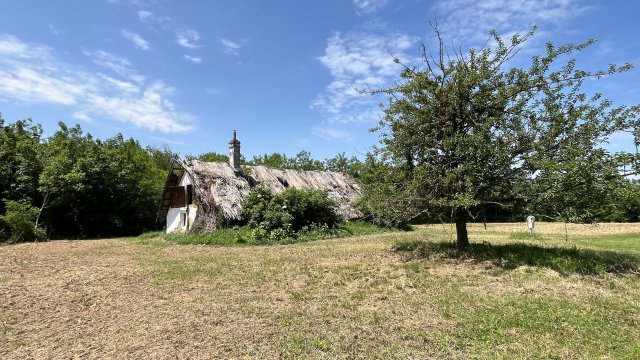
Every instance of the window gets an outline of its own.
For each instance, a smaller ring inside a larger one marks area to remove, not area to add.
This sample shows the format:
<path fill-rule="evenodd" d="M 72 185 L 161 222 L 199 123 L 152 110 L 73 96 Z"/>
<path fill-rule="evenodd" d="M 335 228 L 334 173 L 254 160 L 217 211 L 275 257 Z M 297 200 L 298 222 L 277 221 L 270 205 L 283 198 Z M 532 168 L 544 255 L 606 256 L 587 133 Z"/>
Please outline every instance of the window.
<path fill-rule="evenodd" d="M 186 231 L 187 230 L 188 230 L 189 225 L 188 222 L 188 214 L 186 212 L 182 212 L 184 213 L 181 213 L 182 219 L 182 225 Z"/>
<path fill-rule="evenodd" d="M 169 188 L 171 195 L 171 207 L 174 208 L 184 207 L 186 205 L 185 192 L 185 187 L 183 186 L 174 186 Z"/>
<path fill-rule="evenodd" d="M 186 186 L 186 205 L 191 205 L 193 202 L 193 188 L 191 184 L 187 185 Z"/>

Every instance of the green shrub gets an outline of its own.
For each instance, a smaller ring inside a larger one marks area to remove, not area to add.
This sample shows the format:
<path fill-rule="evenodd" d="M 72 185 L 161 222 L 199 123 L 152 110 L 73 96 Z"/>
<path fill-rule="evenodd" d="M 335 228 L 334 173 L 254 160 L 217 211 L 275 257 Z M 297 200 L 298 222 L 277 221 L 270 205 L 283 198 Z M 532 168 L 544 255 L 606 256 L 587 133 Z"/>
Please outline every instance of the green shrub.
<path fill-rule="evenodd" d="M 8 241 L 11 233 L 11 230 L 8 224 L 1 215 L 0 218 L 0 242 L 3 242 Z"/>
<path fill-rule="evenodd" d="M 38 215 L 38 209 L 28 204 L 20 202 L 8 200 L 4 201 L 6 211 L 5 215 L 0 216 L 0 232 L 4 232 L 4 234 L 10 242 L 16 242 L 35 241 L 42 240 L 46 238 L 44 230 L 41 228 L 35 228 L 35 221 Z M 9 231 L 8 237 L 6 233 L 7 227 Z"/>
<path fill-rule="evenodd" d="M 339 226 L 343 220 L 336 211 L 336 203 L 328 197 L 326 192 L 318 190 L 308 191 L 293 189 L 288 189 L 281 193 L 275 195 L 267 188 L 263 186 L 255 187 L 247 198 L 242 202 L 241 214 L 251 229 L 255 240 L 263 242 L 275 242 L 294 237 L 298 234 L 312 228 L 316 229 L 321 228 L 329 230 Z"/>

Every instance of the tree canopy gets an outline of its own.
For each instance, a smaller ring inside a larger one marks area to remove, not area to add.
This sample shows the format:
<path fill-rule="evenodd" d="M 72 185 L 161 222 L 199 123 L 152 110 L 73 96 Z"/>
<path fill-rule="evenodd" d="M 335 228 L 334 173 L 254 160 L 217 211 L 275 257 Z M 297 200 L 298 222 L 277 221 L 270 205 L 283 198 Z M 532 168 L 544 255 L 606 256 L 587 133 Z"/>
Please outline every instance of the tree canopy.
<path fill-rule="evenodd" d="M 94 139 L 90 134 L 84 134 L 80 126 L 69 127 L 63 123 L 59 123 L 59 129 L 48 138 L 43 138 L 41 125 L 34 125 L 31 120 L 19 120 L 7 126 L 0 116 L 0 166 L 3 170 L 0 174 L 0 232 L 0 240 L 6 237 L 15 241 L 34 239 L 34 234 L 43 237 L 45 228 L 49 237 L 92 237 L 136 234 L 156 227 L 155 221 L 158 203 L 172 155 L 168 149 L 143 148 L 134 139 L 125 139 L 120 135 L 104 140 Z M 32 233 L 27 237 L 24 228 L 26 223 L 31 223 Z"/>
<path fill-rule="evenodd" d="M 558 46 L 547 42 L 545 54 L 532 56 L 529 68 L 509 67 L 523 45 L 533 34 L 535 28 L 523 36 L 515 34 L 507 42 L 493 31 L 486 47 L 464 53 L 448 50 L 438 31 L 434 28 L 437 39 L 435 56 L 423 43 L 421 47 L 422 61 L 420 66 L 404 65 L 394 86 L 368 92 L 389 96 L 377 130 L 381 133 L 381 146 L 374 150 L 373 156 L 386 167 L 386 173 L 370 186 L 364 206 L 375 215 L 397 223 L 427 212 L 439 211 L 449 215 L 456 225 L 458 247 L 464 248 L 468 243 L 466 222 L 488 207 L 522 207 L 531 212 L 562 219 L 589 212 L 595 203 L 608 195 L 602 184 L 622 181 L 619 170 L 621 155 L 608 152 L 602 145 L 617 131 L 632 131 L 637 128 L 639 106 L 615 106 L 600 94 L 587 95 L 582 89 L 586 79 L 596 79 L 631 69 L 631 65 L 611 65 L 607 70 L 589 71 L 578 69 L 574 59 L 563 60 L 593 44 L 592 39 L 583 43 Z"/>

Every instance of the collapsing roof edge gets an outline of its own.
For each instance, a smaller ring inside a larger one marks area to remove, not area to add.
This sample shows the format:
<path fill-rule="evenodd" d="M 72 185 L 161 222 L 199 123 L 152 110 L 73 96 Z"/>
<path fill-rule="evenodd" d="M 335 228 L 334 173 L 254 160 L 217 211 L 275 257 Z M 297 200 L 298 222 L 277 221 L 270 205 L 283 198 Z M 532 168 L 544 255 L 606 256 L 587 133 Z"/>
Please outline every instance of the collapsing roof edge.
<path fill-rule="evenodd" d="M 351 219 L 361 217 L 361 215 L 354 207 L 355 202 L 362 196 L 362 187 L 354 178 L 347 174 L 327 171 L 307 171 L 287 169 L 279 169 L 262 166 L 245 166 L 245 175 L 237 174 L 228 163 L 204 162 L 197 160 L 183 160 L 182 165 L 183 171 L 188 175 L 196 193 L 196 201 L 211 211 L 220 211 L 226 219 L 235 220 L 239 219 L 240 204 L 254 186 L 261 184 L 275 193 L 281 192 L 288 188 L 293 188 L 301 190 L 325 190 L 330 198 L 336 201 L 338 205 L 338 211 L 344 218 Z M 215 214 L 202 214 L 206 216 L 215 216 Z"/>

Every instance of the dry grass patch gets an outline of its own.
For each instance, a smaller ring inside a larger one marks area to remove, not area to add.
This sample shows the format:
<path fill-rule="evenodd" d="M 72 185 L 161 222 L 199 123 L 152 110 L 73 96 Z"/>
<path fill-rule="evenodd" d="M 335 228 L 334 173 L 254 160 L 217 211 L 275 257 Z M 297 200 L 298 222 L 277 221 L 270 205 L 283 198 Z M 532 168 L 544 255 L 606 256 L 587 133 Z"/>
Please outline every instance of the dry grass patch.
<path fill-rule="evenodd" d="M 640 282 L 637 275 L 562 275 L 548 268 L 525 265 L 507 269 L 493 263 L 450 259 L 408 260 L 389 250 L 397 241 L 436 240 L 448 236 L 441 226 L 426 226 L 409 233 L 391 233 L 280 246 L 224 247 L 171 244 L 161 240 L 141 244 L 131 240 L 61 241 L 0 247 L 0 357 L 13 359 L 40 358 L 377 358 L 614 357 L 634 357 L 640 350 L 635 340 L 640 336 Z M 497 243 L 511 243 L 512 225 L 489 225 L 490 236 Z M 471 230 L 472 241 L 478 241 L 485 233 L 481 225 Z M 625 235 L 618 228 L 610 233 Z"/>

